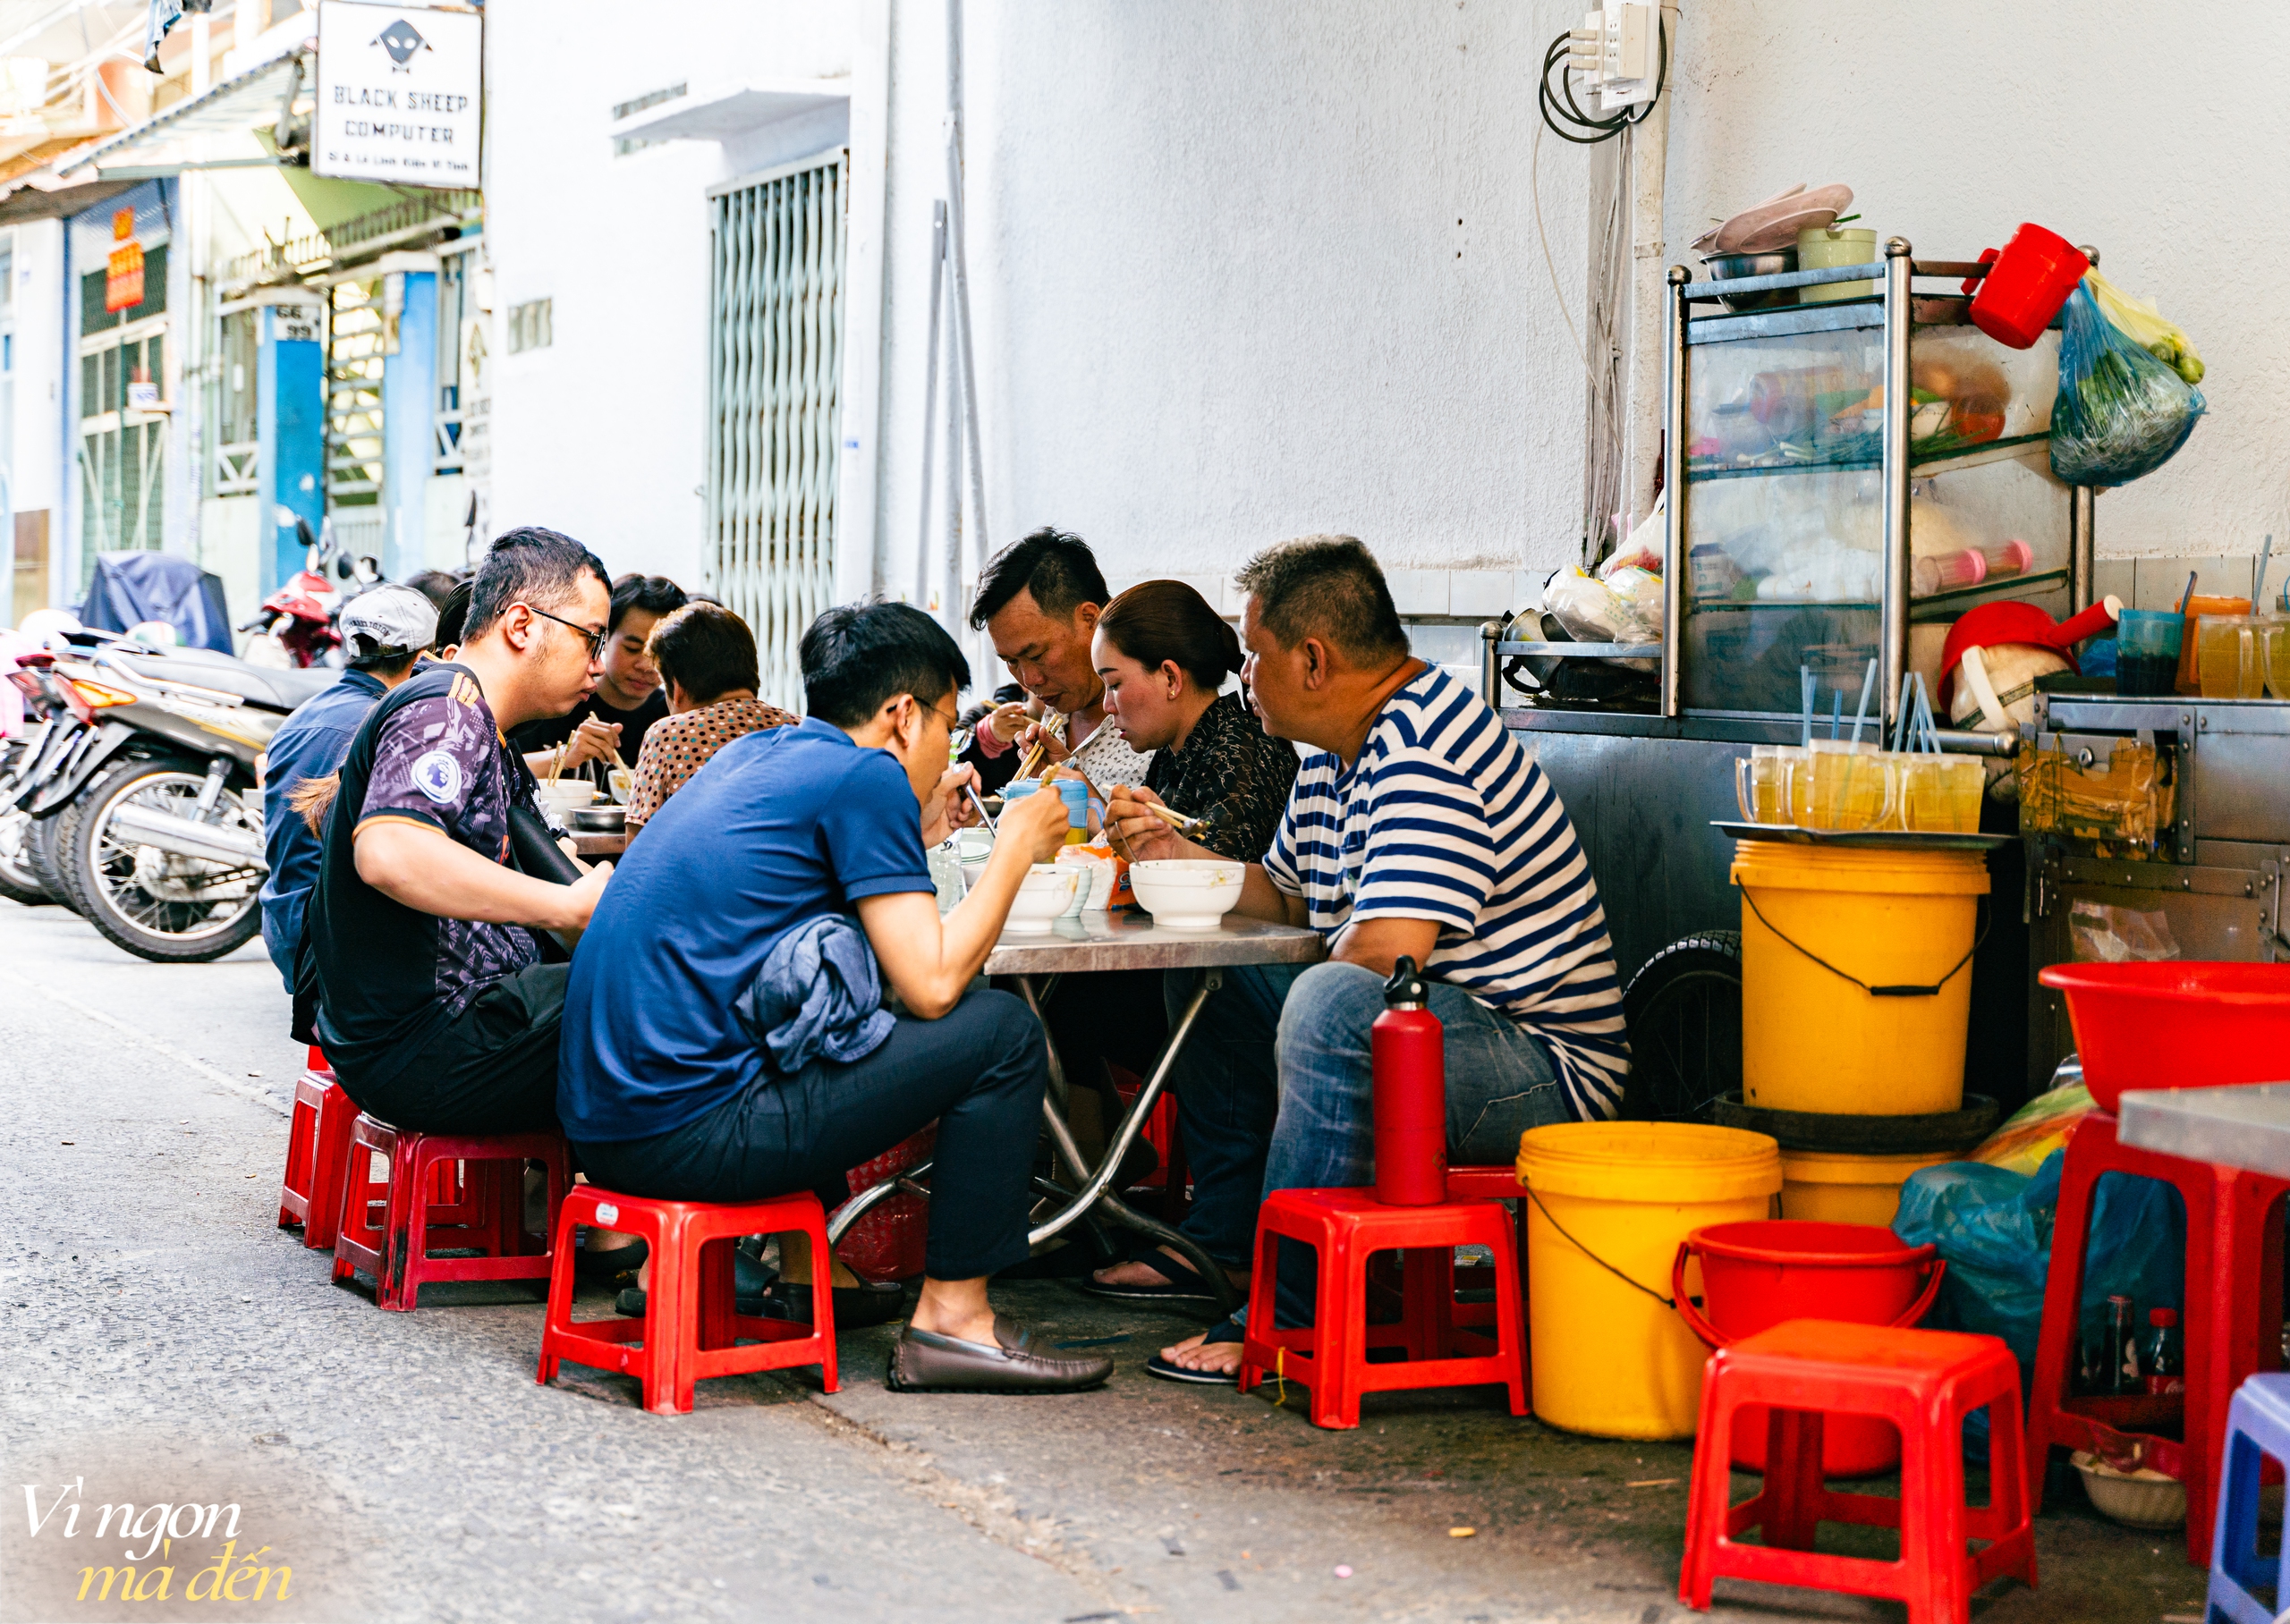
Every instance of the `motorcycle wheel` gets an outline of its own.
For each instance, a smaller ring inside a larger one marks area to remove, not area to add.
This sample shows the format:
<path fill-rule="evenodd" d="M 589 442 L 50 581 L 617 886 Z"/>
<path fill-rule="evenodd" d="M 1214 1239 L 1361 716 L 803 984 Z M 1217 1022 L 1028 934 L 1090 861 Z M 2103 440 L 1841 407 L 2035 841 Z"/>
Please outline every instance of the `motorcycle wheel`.
<path fill-rule="evenodd" d="M 55 901 L 32 865 L 28 848 L 33 820 L 18 808 L 0 812 L 0 897 L 29 906 L 50 905 Z"/>
<path fill-rule="evenodd" d="M 135 759 L 119 763 L 100 774 L 64 816 L 77 814 L 65 856 L 81 911 L 105 936 L 131 953 L 158 962 L 210 961 L 236 950 L 260 927 L 259 873 L 229 870 L 202 859 L 174 857 L 110 834 L 113 814 L 131 801 L 148 808 L 192 816 L 205 775 L 174 761 Z M 225 791 L 229 803 L 223 822 L 250 830 L 235 792 Z M 197 894 L 208 887 L 224 892 L 210 901 Z"/>
<path fill-rule="evenodd" d="M 59 837 L 64 813 L 30 821 L 22 849 L 26 867 L 50 899 L 75 912 L 79 911 L 63 872 L 63 847 Z"/>
<path fill-rule="evenodd" d="M 1741 1090 L 1741 950 L 1739 932 L 1708 929 L 1663 948 L 1634 974 L 1624 995 L 1624 1011 L 1632 1046 L 1632 1070 L 1626 1081 L 1621 1117 L 1627 1121 L 1709 1122 L 1718 1099 Z"/>

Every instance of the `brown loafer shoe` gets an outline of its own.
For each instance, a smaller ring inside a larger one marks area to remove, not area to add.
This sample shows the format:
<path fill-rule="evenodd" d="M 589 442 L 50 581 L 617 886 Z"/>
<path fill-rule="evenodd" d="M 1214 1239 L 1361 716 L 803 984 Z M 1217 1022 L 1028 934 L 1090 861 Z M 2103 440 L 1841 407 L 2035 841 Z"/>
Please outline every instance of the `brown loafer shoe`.
<path fill-rule="evenodd" d="M 1115 1363 L 1110 1357 L 1056 1358 L 1032 1351 L 1032 1336 L 998 1314 L 994 1321 L 998 1349 L 917 1329 L 910 1324 L 896 1342 L 886 1383 L 893 1391 L 1014 1393 L 1071 1392 L 1098 1385 L 1109 1377 Z"/>

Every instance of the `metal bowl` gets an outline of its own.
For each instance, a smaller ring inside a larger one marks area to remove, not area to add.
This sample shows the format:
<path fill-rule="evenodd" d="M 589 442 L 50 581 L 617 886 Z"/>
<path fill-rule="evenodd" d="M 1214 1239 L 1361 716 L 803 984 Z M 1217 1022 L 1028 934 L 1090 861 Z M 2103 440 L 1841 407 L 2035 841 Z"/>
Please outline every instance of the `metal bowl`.
<path fill-rule="evenodd" d="M 1799 268 L 1796 250 L 1793 248 L 1768 253 L 1714 255 L 1701 261 L 1713 280 L 1721 280 L 1794 273 Z M 1720 301 L 1732 310 L 1742 311 L 1796 305 L 1798 293 L 1793 288 L 1722 298 Z"/>
<path fill-rule="evenodd" d="M 569 815 L 572 827 L 575 833 L 623 833 L 625 827 L 625 808 L 618 805 L 603 805 L 573 808 Z"/>

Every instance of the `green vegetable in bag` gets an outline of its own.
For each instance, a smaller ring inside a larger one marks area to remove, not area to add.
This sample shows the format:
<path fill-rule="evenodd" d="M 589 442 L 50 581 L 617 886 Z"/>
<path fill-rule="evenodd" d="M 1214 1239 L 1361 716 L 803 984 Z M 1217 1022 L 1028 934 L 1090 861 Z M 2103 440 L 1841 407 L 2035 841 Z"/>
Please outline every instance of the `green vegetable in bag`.
<path fill-rule="evenodd" d="M 2207 408 L 2202 395 L 2173 369 L 2107 319 L 2088 288 L 2079 285 L 2070 295 L 2063 312 L 2059 390 L 2051 421 L 2049 453 L 2053 473 L 2065 484 L 2116 486 L 2154 472 L 2177 453 Z"/>

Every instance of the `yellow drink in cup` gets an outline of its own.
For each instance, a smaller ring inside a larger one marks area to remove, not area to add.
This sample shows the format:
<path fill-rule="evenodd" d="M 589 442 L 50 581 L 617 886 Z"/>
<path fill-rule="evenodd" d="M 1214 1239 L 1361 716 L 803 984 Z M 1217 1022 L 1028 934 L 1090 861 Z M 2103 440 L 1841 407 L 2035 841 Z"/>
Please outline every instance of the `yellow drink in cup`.
<path fill-rule="evenodd" d="M 1791 798 L 1797 825 L 1804 828 L 1845 832 L 1870 831 L 1882 828 L 1894 813 L 1898 782 L 1895 764 L 1873 741 L 1855 745 L 1845 740 L 1814 740 L 1808 753 L 1791 765 Z"/>
<path fill-rule="evenodd" d="M 1978 832 L 1986 774 L 1984 764 L 1975 756 L 1925 754 L 1900 758 L 1901 827 L 1912 831 L 1967 833 Z"/>
<path fill-rule="evenodd" d="M 2257 630 L 2267 687 L 2275 699 L 2290 702 L 2290 615 L 2276 615 L 2264 618 Z"/>
<path fill-rule="evenodd" d="M 2265 676 L 2259 647 L 2260 622 L 2253 615 L 2202 615 L 2199 621 L 2197 675 L 2201 697 L 2208 699 L 2261 698 Z"/>
<path fill-rule="evenodd" d="M 1737 801 L 1743 821 L 1763 825 L 1785 825 L 1792 820 L 1789 787 L 1791 764 L 1805 753 L 1796 746 L 1753 745 L 1749 757 L 1736 759 Z"/>

